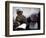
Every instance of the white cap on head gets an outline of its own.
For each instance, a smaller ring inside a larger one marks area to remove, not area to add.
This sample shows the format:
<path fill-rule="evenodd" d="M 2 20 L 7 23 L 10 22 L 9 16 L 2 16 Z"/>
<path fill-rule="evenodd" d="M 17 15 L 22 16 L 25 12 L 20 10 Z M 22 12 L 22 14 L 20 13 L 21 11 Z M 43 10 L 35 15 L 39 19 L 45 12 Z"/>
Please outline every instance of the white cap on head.
<path fill-rule="evenodd" d="M 22 10 L 24 9 L 20 8 L 15 9 L 18 11 L 24 11 Z"/>

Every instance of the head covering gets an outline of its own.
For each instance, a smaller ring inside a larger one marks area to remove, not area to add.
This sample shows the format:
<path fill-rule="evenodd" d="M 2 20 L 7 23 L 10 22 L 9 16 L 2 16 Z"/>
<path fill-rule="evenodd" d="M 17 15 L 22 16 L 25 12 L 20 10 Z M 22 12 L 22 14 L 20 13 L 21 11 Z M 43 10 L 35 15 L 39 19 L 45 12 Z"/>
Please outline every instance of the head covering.
<path fill-rule="evenodd" d="M 17 14 L 22 13 L 23 13 L 23 11 L 19 9 L 17 9 Z"/>

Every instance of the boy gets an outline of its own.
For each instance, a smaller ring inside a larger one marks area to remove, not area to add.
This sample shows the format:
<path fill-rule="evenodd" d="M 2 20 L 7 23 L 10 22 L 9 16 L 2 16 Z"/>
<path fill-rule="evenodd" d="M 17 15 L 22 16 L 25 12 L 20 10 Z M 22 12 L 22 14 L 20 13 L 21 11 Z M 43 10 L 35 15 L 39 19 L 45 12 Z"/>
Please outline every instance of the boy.
<path fill-rule="evenodd" d="M 17 12 L 16 21 L 16 25 L 17 27 L 24 23 L 26 24 L 27 21 L 25 16 L 21 14 L 24 12 L 18 9 Z"/>

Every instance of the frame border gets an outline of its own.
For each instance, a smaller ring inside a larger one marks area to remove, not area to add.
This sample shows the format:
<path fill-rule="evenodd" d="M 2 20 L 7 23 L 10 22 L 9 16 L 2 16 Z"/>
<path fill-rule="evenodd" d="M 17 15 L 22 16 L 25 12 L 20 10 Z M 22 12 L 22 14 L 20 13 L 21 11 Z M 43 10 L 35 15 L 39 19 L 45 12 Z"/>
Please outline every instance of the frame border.
<path fill-rule="evenodd" d="M 30 36 L 35 35 L 44 35 L 45 33 L 45 3 L 41 3 L 29 2 L 25 2 L 13 1 L 5 1 L 5 36 L 8 37 L 20 36 L 27 36 L 32 35 Z M 44 15 L 43 19 L 44 23 L 43 21 L 44 28 L 43 26 L 43 33 L 39 33 L 33 34 L 28 34 L 16 35 L 9 35 L 9 4 L 11 3 L 15 3 L 26 4 L 34 4 L 39 5 L 43 5 L 43 17 Z"/>

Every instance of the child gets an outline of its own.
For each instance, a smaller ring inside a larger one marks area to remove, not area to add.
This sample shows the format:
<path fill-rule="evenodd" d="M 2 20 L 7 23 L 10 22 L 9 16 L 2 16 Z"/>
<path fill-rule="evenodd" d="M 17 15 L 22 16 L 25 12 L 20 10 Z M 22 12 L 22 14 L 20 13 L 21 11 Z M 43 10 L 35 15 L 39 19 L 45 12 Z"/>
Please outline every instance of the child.
<path fill-rule="evenodd" d="M 26 24 L 27 21 L 25 16 L 21 14 L 23 13 L 23 11 L 17 10 L 16 22 L 17 27 L 23 24 L 24 22 Z"/>

